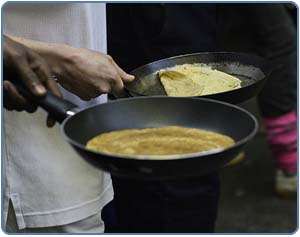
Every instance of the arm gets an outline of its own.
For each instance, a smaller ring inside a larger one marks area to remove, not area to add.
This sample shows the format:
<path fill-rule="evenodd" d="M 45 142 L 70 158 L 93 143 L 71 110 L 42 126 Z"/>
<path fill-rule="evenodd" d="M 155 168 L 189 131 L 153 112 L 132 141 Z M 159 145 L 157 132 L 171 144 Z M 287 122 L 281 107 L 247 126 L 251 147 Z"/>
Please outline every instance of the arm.
<path fill-rule="evenodd" d="M 49 65 L 51 73 L 57 77 L 58 81 L 64 88 L 77 95 L 82 99 L 87 100 L 94 98 L 105 93 L 111 93 L 117 96 L 122 96 L 124 87 L 124 83 L 128 82 L 134 79 L 134 77 L 124 72 L 114 61 L 109 55 L 102 54 L 102 53 L 86 49 L 67 46 L 69 45 L 42 42 L 11 36 L 15 41 L 25 45 L 43 57 Z"/>

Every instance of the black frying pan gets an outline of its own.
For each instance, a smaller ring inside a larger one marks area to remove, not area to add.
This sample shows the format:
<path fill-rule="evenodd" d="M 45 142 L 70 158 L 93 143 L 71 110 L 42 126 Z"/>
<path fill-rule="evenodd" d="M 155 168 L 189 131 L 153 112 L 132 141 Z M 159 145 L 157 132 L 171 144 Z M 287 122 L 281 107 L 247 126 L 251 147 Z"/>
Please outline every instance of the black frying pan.
<path fill-rule="evenodd" d="M 158 178 L 174 178 L 200 175 L 206 173 L 216 170 L 222 167 L 238 154 L 255 134 L 257 130 L 257 121 L 250 113 L 236 106 L 208 99 L 165 97 L 143 97 L 122 99 L 98 105 L 76 112 L 75 106 L 71 103 L 58 98 L 49 93 L 43 100 L 39 102 L 41 106 L 54 115 L 58 121 L 64 120 L 62 124 L 62 133 L 66 141 L 70 143 L 73 147 L 86 161 L 99 168 L 110 172 L 115 175 L 124 177 L 153 179 Z M 103 153 L 90 151 L 85 148 L 86 142 L 93 137 L 101 133 L 116 130 L 132 128 L 144 128 L 165 126 L 176 125 L 188 127 L 205 129 L 231 136 L 236 142 L 236 144 L 226 149 L 215 150 L 210 152 L 174 156 L 172 159 L 164 160 L 139 159 L 125 156 L 111 155 Z"/>
<path fill-rule="evenodd" d="M 253 97 L 261 90 L 270 71 L 270 69 L 264 59 L 258 56 L 241 53 L 227 52 L 215 52 L 213 53 L 201 53 L 191 54 L 173 57 L 161 60 L 144 65 L 133 71 L 130 73 L 136 76 L 136 80 L 126 85 L 125 87 L 131 96 L 141 96 L 145 95 L 149 96 L 158 95 L 166 95 L 162 85 L 161 84 L 156 72 L 161 69 L 165 69 L 177 65 L 199 63 L 205 65 L 211 66 L 214 68 L 239 78 L 242 82 L 242 88 L 226 92 L 208 95 L 202 97 L 223 101 L 235 104 L 243 102 Z"/>

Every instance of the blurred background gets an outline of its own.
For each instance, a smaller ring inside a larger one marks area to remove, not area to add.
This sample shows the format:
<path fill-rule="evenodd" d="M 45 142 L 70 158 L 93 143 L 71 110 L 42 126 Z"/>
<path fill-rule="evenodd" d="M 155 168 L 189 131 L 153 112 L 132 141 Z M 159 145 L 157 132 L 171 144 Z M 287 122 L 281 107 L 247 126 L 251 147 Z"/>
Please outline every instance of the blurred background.
<path fill-rule="evenodd" d="M 239 233 L 254 233 L 258 232 L 265 233 L 290 233 L 295 231 L 298 225 L 297 214 L 298 207 L 296 198 L 288 199 L 284 199 L 277 196 L 274 190 L 275 172 L 274 157 L 267 143 L 263 125 L 260 122 L 260 129 L 254 140 L 250 143 L 245 152 L 245 160 L 233 166 L 224 168 L 221 172 L 221 196 L 216 228 L 216 232 Z M 240 105 L 251 112 L 261 121 L 261 117 L 258 109 L 256 98 Z"/>
<path fill-rule="evenodd" d="M 295 110 L 297 93 L 297 8 L 291 4 L 274 3 L 258 4 L 247 3 L 239 4 L 146 4 L 107 4 L 108 38 L 108 52 L 124 70 L 130 71 L 144 64 L 157 60 L 177 55 L 200 52 L 223 51 L 244 52 L 258 55 L 267 59 L 273 67 L 273 71 L 261 93 L 255 98 L 241 105 L 255 115 L 260 120 L 260 130 L 245 152 L 244 159 L 232 166 L 224 168 L 221 172 L 221 191 L 220 204 L 216 228 L 216 232 L 245 233 L 291 233 L 297 229 L 297 203 L 296 199 L 297 187 L 297 155 L 296 114 Z M 284 194 L 284 198 L 278 193 Z"/>

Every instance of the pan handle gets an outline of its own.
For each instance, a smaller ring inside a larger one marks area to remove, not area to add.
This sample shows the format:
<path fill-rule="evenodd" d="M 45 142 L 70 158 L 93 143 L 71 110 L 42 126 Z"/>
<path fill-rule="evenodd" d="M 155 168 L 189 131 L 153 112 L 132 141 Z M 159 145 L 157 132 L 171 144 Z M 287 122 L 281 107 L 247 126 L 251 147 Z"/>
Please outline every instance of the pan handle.
<path fill-rule="evenodd" d="M 51 114 L 51 115 L 56 121 L 60 123 L 66 118 L 73 115 L 77 112 L 79 111 L 79 109 L 76 105 L 69 101 L 61 98 L 55 95 L 51 92 L 47 90 L 46 96 L 38 100 L 37 99 L 37 104 L 42 108 Z"/>
<path fill-rule="evenodd" d="M 60 123 L 66 118 L 73 115 L 77 112 L 79 111 L 79 109 L 76 105 L 69 101 L 59 97 L 55 95 L 50 91 L 47 91 L 45 96 L 38 98 L 32 95 L 20 81 L 12 80 L 10 81 L 15 85 L 19 92 L 34 103 L 41 107 L 42 108 L 46 111 L 51 114 L 51 115 L 56 121 Z"/>

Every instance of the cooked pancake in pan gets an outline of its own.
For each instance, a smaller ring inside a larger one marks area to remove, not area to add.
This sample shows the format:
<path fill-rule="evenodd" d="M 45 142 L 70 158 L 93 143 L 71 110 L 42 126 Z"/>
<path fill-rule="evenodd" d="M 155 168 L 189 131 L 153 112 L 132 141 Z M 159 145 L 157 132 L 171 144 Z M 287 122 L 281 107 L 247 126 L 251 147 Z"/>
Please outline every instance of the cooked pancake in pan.
<path fill-rule="evenodd" d="M 230 146 L 234 144 L 234 140 L 228 136 L 213 132 L 200 129 L 191 128 L 176 126 L 165 126 L 167 127 L 152 128 L 119 130 L 100 134 L 88 141 L 86 147 L 91 150 L 101 152 L 129 156 L 140 156 L 152 158 L 166 158 L 171 155 L 180 155 L 213 150 Z"/>
<path fill-rule="evenodd" d="M 228 91 L 239 88 L 241 88 L 241 81 L 237 78 L 225 73 L 212 68 L 208 66 L 202 66 L 195 64 L 185 64 L 181 65 L 178 65 L 174 67 L 162 70 L 158 72 L 161 82 L 168 96 L 178 96 L 182 97 L 187 96 L 199 96 L 213 94 Z"/>

